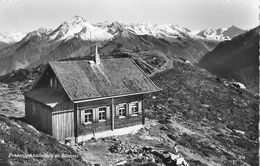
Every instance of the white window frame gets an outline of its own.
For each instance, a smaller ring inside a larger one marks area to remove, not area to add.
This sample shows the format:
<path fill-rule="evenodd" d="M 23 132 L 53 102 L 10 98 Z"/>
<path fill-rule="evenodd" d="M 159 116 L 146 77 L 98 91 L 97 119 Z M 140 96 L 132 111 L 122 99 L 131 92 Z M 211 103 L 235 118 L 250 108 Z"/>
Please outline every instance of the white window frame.
<path fill-rule="evenodd" d="M 83 123 L 85 124 L 89 124 L 93 122 L 93 109 L 88 109 L 84 110 L 84 118 L 82 119 L 84 119 Z M 86 115 L 90 115 L 90 121 L 86 122 Z"/>
<path fill-rule="evenodd" d="M 119 118 L 125 118 L 127 114 L 127 104 L 125 103 L 121 103 L 123 104 L 119 104 L 118 107 L 118 112 Z M 124 109 L 125 115 L 120 115 L 120 111 L 123 110 Z M 122 107 L 123 109 L 121 109 Z"/>
<path fill-rule="evenodd" d="M 103 107 L 98 107 L 98 121 L 106 121 L 107 117 L 106 119 L 106 115 L 107 107 L 105 106 Z M 100 113 L 104 113 L 104 119 L 100 119 L 101 115 L 100 117 Z M 100 111 L 100 109 L 103 109 L 101 108 L 105 108 L 105 110 Z"/>
<path fill-rule="evenodd" d="M 137 116 L 139 113 L 139 103 L 137 100 L 136 102 L 132 102 L 131 105 L 131 110 L 132 116 Z M 133 112 L 133 108 L 136 108 L 137 110 L 137 112 Z"/>

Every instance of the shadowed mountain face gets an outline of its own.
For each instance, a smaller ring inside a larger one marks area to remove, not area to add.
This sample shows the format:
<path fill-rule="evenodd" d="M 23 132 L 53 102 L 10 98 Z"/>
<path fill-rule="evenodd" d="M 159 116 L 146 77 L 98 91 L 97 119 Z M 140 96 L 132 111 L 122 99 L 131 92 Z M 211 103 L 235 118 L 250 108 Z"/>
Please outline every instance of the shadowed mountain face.
<path fill-rule="evenodd" d="M 105 44 L 101 51 L 101 52 L 110 54 L 123 52 L 130 53 L 130 54 L 135 53 L 140 54 L 148 52 L 156 52 L 170 59 L 178 57 L 179 58 L 183 58 L 188 60 L 193 63 L 197 63 L 201 58 L 204 54 L 211 50 L 216 46 L 218 42 L 214 41 L 198 39 L 195 39 L 188 36 L 173 38 L 168 37 L 162 38 L 157 38 L 153 36 L 149 35 L 137 35 L 130 32 L 131 31 L 124 30 L 117 35 L 113 40 Z"/>
<path fill-rule="evenodd" d="M 10 44 L 0 41 L 0 49 L 4 49 L 3 48 L 8 46 Z"/>
<path fill-rule="evenodd" d="M 199 63 L 199 66 L 208 70 L 222 77 L 230 79 L 234 79 L 245 84 L 250 87 L 256 90 L 258 89 L 258 73 L 259 59 L 258 61 L 259 55 L 259 32 L 260 26 L 251 30 L 241 35 L 234 38 L 230 41 L 226 41 L 222 42 L 212 51 L 208 53 L 203 57 Z"/>
<path fill-rule="evenodd" d="M 223 32 L 223 35 L 231 38 L 231 39 L 235 37 L 236 36 L 237 36 L 246 32 L 246 30 L 243 30 L 233 25 L 227 29 Z"/>
<path fill-rule="evenodd" d="M 211 50 L 217 45 L 218 41 L 213 41 L 191 36 L 189 30 L 178 26 L 172 25 L 133 24 L 126 25 L 118 22 L 108 23 L 91 24 L 79 16 L 75 16 L 74 18 L 61 24 L 59 27 L 54 30 L 49 30 L 42 28 L 29 33 L 20 41 L 0 49 L 0 75 L 3 75 L 17 69 L 37 67 L 37 65 L 51 61 L 63 59 L 67 59 L 73 57 L 82 57 L 91 55 L 90 49 L 97 45 L 99 46 L 102 55 L 109 55 L 122 52 L 135 53 L 137 58 L 139 53 L 144 53 L 148 56 L 151 54 L 160 54 L 166 63 L 173 57 L 179 57 L 184 58 L 192 62 L 197 63 L 204 54 Z M 90 47 L 90 39 L 92 42 L 92 47 Z"/>

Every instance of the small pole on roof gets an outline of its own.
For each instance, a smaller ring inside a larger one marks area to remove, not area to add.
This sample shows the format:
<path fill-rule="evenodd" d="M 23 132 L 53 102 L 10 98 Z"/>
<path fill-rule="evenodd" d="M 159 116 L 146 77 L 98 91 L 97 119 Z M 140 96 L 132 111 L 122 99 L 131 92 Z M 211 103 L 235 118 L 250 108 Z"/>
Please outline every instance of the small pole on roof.
<path fill-rule="evenodd" d="M 90 32 L 90 40 L 89 38 L 90 44 L 90 56 L 92 54 L 91 47 L 91 30 Z"/>
<path fill-rule="evenodd" d="M 96 44 L 95 57 L 95 62 L 96 64 L 100 64 L 100 57 L 98 53 L 98 48 Z"/>

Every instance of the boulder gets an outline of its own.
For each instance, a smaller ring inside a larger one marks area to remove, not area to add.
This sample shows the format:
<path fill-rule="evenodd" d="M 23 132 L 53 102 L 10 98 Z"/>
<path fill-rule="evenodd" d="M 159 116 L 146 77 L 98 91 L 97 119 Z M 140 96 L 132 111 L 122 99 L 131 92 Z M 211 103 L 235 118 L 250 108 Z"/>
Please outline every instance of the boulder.
<path fill-rule="evenodd" d="M 127 162 L 126 160 L 122 160 L 118 162 L 114 165 L 117 166 L 125 165 Z"/>

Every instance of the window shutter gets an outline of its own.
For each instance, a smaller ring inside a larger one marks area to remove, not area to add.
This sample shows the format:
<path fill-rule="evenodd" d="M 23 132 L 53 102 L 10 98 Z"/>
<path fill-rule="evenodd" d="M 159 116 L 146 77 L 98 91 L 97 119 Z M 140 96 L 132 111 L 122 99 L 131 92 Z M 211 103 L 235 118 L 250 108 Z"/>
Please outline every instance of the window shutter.
<path fill-rule="evenodd" d="M 106 108 L 106 119 L 110 119 L 110 107 L 108 105 Z"/>
<path fill-rule="evenodd" d="M 138 112 L 141 113 L 142 111 L 142 101 L 139 101 L 138 104 Z"/>
<path fill-rule="evenodd" d="M 131 115 L 129 113 L 129 104 L 126 104 L 126 116 L 127 116 Z"/>
<path fill-rule="evenodd" d="M 57 86 L 57 80 L 54 76 L 53 82 L 54 80 L 54 86 L 52 86 L 56 88 Z"/>
<path fill-rule="evenodd" d="M 82 125 L 85 121 L 85 110 L 81 110 L 81 123 Z"/>
<path fill-rule="evenodd" d="M 129 105 L 129 117 L 132 113 L 132 103 L 127 104 Z"/>
<path fill-rule="evenodd" d="M 119 107 L 120 106 L 116 105 L 116 110 L 115 114 L 117 114 L 114 116 L 119 116 Z"/>
<path fill-rule="evenodd" d="M 52 78 L 50 78 L 50 87 L 52 87 Z"/>
<path fill-rule="evenodd" d="M 98 122 L 99 120 L 99 110 L 100 109 L 96 108 L 94 109 L 93 110 L 93 122 Z"/>

